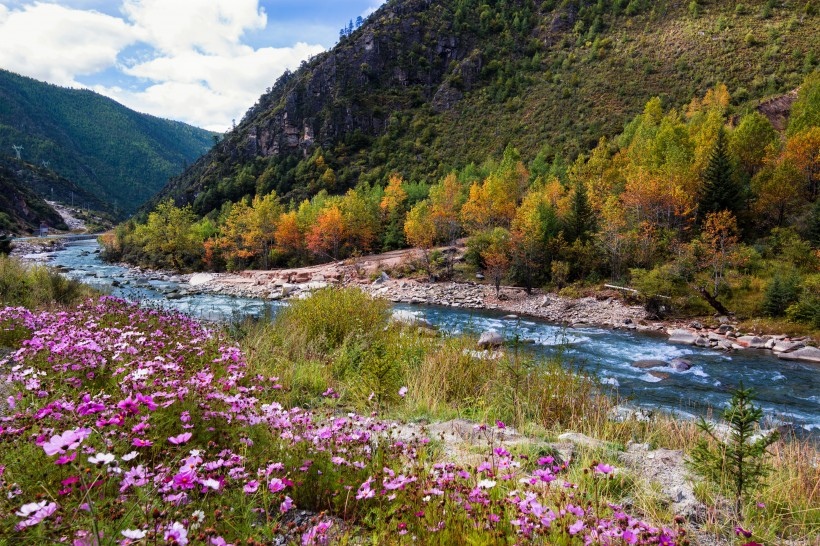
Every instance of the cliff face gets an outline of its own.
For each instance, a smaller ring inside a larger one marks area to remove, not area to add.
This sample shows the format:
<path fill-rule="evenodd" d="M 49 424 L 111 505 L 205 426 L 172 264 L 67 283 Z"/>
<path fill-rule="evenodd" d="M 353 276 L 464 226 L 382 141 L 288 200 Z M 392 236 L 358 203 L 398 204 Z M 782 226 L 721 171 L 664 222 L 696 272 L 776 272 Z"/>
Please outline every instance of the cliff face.
<path fill-rule="evenodd" d="M 394 171 L 411 180 L 433 180 L 453 169 L 497 155 L 510 143 L 529 159 L 541 151 L 571 159 L 595 145 L 600 137 L 617 134 L 653 95 L 681 107 L 719 81 L 738 91 L 737 109 L 753 106 L 759 98 L 795 88 L 807 68 L 799 56 L 780 52 L 811 52 L 820 47 L 818 35 L 812 31 L 820 19 L 802 13 L 800 23 L 792 23 L 801 7 L 786 1 L 763 22 L 752 9 L 749 15 L 737 15 L 733 2 L 715 2 L 694 20 L 684 5 L 674 2 L 509 0 L 497 3 L 478 0 L 390 0 L 351 35 L 341 39 L 337 46 L 303 64 L 297 72 L 285 74 L 247 112 L 243 120 L 218 145 L 167 186 L 143 210 L 170 196 L 179 204 L 191 203 L 200 215 L 220 208 L 223 202 L 274 190 L 287 199 L 300 200 L 323 190 L 338 194 L 361 182 L 381 185 Z M 762 32 L 763 25 L 789 25 L 794 28 L 781 36 L 777 51 L 764 56 L 743 40 L 748 32 Z M 723 31 L 717 23 L 731 16 L 733 26 Z M 762 80 L 758 75 L 783 72 L 782 76 Z"/>

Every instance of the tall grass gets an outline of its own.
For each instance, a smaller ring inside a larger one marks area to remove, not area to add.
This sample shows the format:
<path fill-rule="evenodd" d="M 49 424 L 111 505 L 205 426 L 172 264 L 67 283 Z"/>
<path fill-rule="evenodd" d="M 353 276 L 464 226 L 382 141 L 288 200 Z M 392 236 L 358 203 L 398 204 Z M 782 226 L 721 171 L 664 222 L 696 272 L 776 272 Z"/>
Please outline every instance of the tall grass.
<path fill-rule="evenodd" d="M 0 304 L 6 306 L 22 306 L 32 309 L 45 306 L 58 305 L 73 305 L 97 293 L 94 289 L 75 280 L 69 279 L 52 269 L 38 265 L 28 265 L 23 263 L 18 259 L 6 256 L 0 256 Z"/>
<path fill-rule="evenodd" d="M 442 421 L 459 417 L 481 422 L 503 421 L 531 437 L 536 446 L 567 431 L 579 432 L 604 442 L 605 448 L 576 446 L 576 457 L 587 462 L 624 448 L 630 441 L 687 452 L 702 435 L 694 423 L 657 410 L 647 418 L 613 419 L 613 409 L 622 401 L 593 377 L 567 364 L 560 349 L 552 358 L 538 358 L 524 346 L 510 345 L 495 352 L 479 353 L 474 336 L 430 335 L 429 331 L 390 322 L 387 304 L 356 289 L 331 288 L 294 303 L 274 320 L 249 325 L 241 342 L 252 372 L 279 376 L 285 403 L 300 406 L 329 406 L 337 410 L 374 411 L 383 416 L 411 421 Z M 815 445 L 786 438 L 772 447 L 773 474 L 744 511 L 756 529 L 766 529 L 774 541 L 776 536 L 813 537 L 820 531 L 820 476 Z M 674 518 L 661 494 L 650 484 L 628 479 L 606 497 L 617 503 L 626 495 L 657 521 L 671 523 Z M 724 501 L 716 490 L 710 491 L 700 486 L 703 497 L 720 515 Z M 731 533 L 732 529 L 722 525 L 719 532 Z M 400 387 L 407 387 L 406 396 L 399 396 Z"/>

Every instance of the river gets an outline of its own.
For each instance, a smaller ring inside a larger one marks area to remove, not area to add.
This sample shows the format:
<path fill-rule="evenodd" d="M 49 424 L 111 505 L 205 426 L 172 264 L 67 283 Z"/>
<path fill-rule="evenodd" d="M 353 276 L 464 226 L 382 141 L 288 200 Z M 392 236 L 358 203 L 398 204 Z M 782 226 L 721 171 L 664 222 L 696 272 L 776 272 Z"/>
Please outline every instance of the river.
<path fill-rule="evenodd" d="M 709 408 L 721 408 L 729 399 L 728 389 L 741 384 L 755 389 L 757 403 L 763 407 L 769 420 L 774 423 L 793 423 L 798 433 L 820 434 L 820 367 L 781 360 L 766 351 L 745 350 L 729 354 L 712 350 L 666 343 L 666 336 L 591 327 L 571 328 L 523 317 L 517 320 L 503 319 L 500 313 L 443 307 L 397 305 L 396 308 L 413 311 L 442 330 L 454 333 L 495 329 L 510 338 L 517 335 L 522 339 L 534 340 L 533 348 L 540 355 L 549 356 L 560 350 L 569 363 L 597 375 L 634 404 L 647 408 L 660 408 L 686 415 L 701 414 Z M 65 268 L 67 275 L 104 289 L 116 296 L 150 305 L 177 310 L 199 318 L 217 320 L 276 313 L 283 303 L 213 294 L 195 294 L 171 300 L 163 294 L 176 283 L 148 278 L 135 278 L 129 269 L 103 262 L 99 257 L 97 241 L 70 241 L 65 249 L 53 254 L 48 263 Z M 668 360 L 684 357 L 694 365 L 687 372 L 676 372 L 669 367 L 661 370 L 669 376 L 663 379 L 630 365 L 637 360 Z M 113 281 L 129 284 L 114 287 Z"/>

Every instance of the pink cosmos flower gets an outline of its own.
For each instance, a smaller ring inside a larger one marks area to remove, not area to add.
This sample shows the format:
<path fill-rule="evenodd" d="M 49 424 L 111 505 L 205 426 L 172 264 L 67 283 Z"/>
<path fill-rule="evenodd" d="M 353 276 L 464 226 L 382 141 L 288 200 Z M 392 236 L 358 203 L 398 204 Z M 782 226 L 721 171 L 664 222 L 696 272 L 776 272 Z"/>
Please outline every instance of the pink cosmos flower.
<path fill-rule="evenodd" d="M 506 427 L 505 423 L 499 420 L 497 420 L 496 423 L 498 429 L 506 429 Z"/>
<path fill-rule="evenodd" d="M 68 450 L 73 450 L 77 448 L 83 440 L 89 436 L 91 431 L 89 429 L 79 428 L 80 429 L 66 431 L 61 434 L 56 435 L 46 442 L 42 446 L 47 456 L 52 456 L 59 453 L 63 453 Z"/>
<path fill-rule="evenodd" d="M 63 465 L 71 462 L 75 460 L 77 456 L 77 452 L 75 451 L 69 456 L 65 455 L 61 455 L 55 462 L 56 465 Z"/>
<path fill-rule="evenodd" d="M 188 544 L 187 531 L 183 525 L 179 522 L 175 522 L 165 530 L 164 538 L 167 543 L 173 541 L 180 546 L 185 546 Z"/>
<path fill-rule="evenodd" d="M 600 473 L 605 475 L 610 473 L 614 470 L 612 466 L 603 463 L 599 463 L 594 469 L 596 473 Z"/>
<path fill-rule="evenodd" d="M 55 502 L 42 501 L 38 503 L 31 503 L 23 505 L 15 514 L 26 519 L 16 525 L 18 530 L 36 525 L 52 514 L 57 510 L 57 506 Z"/>
<path fill-rule="evenodd" d="M 292 499 L 288 496 L 286 496 L 284 500 L 280 505 L 280 511 L 281 513 L 285 513 L 292 509 L 294 505 Z"/>
<path fill-rule="evenodd" d="M 404 397 L 405 397 L 408 391 L 407 387 L 404 386 L 400 388 L 398 392 L 399 396 Z"/>
<path fill-rule="evenodd" d="M 176 436 L 169 437 L 168 440 L 171 444 L 178 445 L 183 444 L 190 440 L 193 433 L 187 432 Z"/>
<path fill-rule="evenodd" d="M 272 478 L 268 484 L 268 488 L 271 493 L 276 493 L 285 489 L 286 487 L 285 483 L 281 479 L 277 478 Z"/>
<path fill-rule="evenodd" d="M 578 533 L 584 529 L 586 527 L 583 521 L 579 520 L 577 520 L 575 524 L 571 525 L 568 530 L 570 535 L 574 535 Z"/>
<path fill-rule="evenodd" d="M 246 494 L 251 494 L 255 493 L 258 489 L 260 484 L 257 480 L 252 480 L 250 481 L 244 485 L 243 489 Z"/>
<path fill-rule="evenodd" d="M 138 438 L 134 438 L 132 441 L 132 445 L 138 447 L 147 447 L 152 446 L 153 442 L 149 440 L 145 440 Z"/>

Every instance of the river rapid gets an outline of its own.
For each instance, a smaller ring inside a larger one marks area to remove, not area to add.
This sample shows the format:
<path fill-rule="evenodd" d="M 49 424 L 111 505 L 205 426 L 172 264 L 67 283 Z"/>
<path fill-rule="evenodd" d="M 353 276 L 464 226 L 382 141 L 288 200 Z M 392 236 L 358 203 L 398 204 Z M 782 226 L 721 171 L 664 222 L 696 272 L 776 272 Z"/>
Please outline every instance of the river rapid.
<path fill-rule="evenodd" d="M 762 406 L 771 424 L 793 424 L 798 435 L 820 436 L 820 366 L 781 360 L 767 351 L 745 350 L 729 354 L 698 347 L 668 344 L 666 336 L 593 327 L 571 328 L 524 317 L 514 320 L 504 319 L 500 313 L 446 307 L 402 305 L 394 307 L 416 313 L 441 330 L 455 334 L 495 329 L 507 337 L 535 341 L 530 347 L 540 356 L 549 357 L 561 350 L 564 360 L 572 365 L 595 374 L 633 404 L 649 409 L 659 408 L 686 416 L 702 414 L 712 408 L 722 408 L 729 399 L 728 389 L 741 384 L 755 389 L 757 403 Z M 152 306 L 176 310 L 204 320 L 238 319 L 249 316 L 274 315 L 285 303 L 205 293 L 186 295 L 177 299 L 168 299 L 164 293 L 178 285 L 174 282 L 137 276 L 128 268 L 103 262 L 100 258 L 96 240 L 69 242 L 65 249 L 51 254 L 47 264 L 62 267 L 66 275 L 105 290 L 113 295 Z M 669 376 L 662 379 L 630 364 L 639 360 L 668 360 L 684 357 L 694 365 L 690 370 L 681 373 L 667 367 L 661 371 Z"/>

